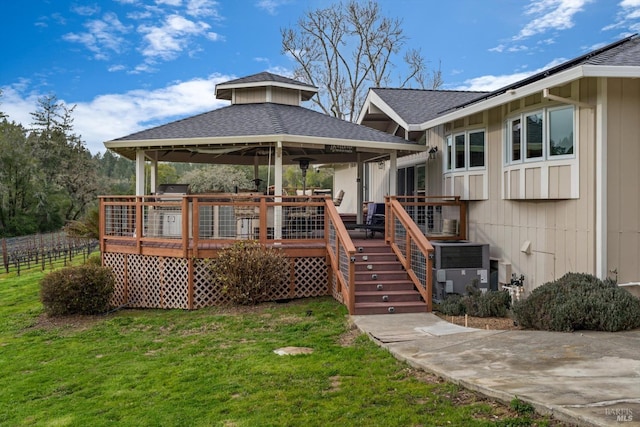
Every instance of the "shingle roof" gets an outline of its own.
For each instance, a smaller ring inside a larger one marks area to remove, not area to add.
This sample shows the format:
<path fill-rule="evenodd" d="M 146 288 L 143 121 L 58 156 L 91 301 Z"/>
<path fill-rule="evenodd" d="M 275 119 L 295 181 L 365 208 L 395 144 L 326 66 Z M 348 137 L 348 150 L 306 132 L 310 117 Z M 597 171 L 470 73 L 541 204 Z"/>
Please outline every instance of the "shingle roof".
<path fill-rule="evenodd" d="M 526 86 L 537 81 L 569 69 L 582 65 L 623 66 L 640 66 L 640 39 L 635 34 L 626 38 L 617 41 L 601 48 L 592 51 L 586 54 L 570 60 L 514 83 L 501 88 L 477 99 L 468 101 L 453 107 L 449 111 L 463 107 L 504 93 L 510 90 Z"/>
<path fill-rule="evenodd" d="M 220 137 L 274 135 L 293 135 L 335 139 L 407 144 L 411 142 L 384 132 L 329 116 L 303 107 L 269 103 L 260 103 L 256 104 L 240 104 L 232 105 L 135 133 L 113 141 L 129 141 L 163 139 L 213 138 Z"/>
<path fill-rule="evenodd" d="M 457 105 L 482 97 L 489 92 L 456 91 L 452 90 L 429 90 L 407 89 L 381 88 L 370 89 L 379 96 L 384 102 L 408 124 L 420 124 L 438 116 L 438 114 Z"/>
<path fill-rule="evenodd" d="M 252 83 L 269 82 L 273 82 L 294 85 L 301 86 L 305 86 L 309 88 L 313 88 L 318 89 L 314 86 L 303 82 L 279 75 L 278 75 L 264 71 L 253 75 L 247 76 L 233 80 L 227 81 L 223 83 L 218 84 L 218 86 L 235 85 Z"/>

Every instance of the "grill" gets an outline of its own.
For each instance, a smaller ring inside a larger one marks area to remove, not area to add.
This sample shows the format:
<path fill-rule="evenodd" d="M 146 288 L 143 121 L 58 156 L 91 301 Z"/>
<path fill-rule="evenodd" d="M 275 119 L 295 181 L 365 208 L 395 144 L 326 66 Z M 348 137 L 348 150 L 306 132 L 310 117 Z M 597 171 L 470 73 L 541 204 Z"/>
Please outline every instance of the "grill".
<path fill-rule="evenodd" d="M 149 229 L 151 235 L 158 235 L 162 237 L 179 238 L 182 234 L 182 209 L 178 206 L 157 206 L 154 210 L 150 212 L 148 217 Z M 181 201 L 183 196 L 189 194 L 189 184 L 162 184 L 157 188 L 156 195 L 161 196 L 160 200 L 164 202 L 176 202 Z"/>
<path fill-rule="evenodd" d="M 189 194 L 189 184 L 162 184 L 157 187 L 156 195 L 168 196 L 169 197 L 173 196 L 177 200 L 181 200 L 182 196 Z M 166 197 L 163 197 L 163 200 L 173 200 Z"/>

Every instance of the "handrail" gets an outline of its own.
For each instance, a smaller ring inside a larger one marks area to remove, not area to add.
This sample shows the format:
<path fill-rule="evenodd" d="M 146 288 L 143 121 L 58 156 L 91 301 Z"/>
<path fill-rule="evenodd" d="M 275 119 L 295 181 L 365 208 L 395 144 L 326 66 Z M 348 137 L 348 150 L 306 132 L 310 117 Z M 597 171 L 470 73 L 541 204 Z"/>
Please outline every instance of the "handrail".
<path fill-rule="evenodd" d="M 409 215 L 398 200 L 387 198 L 387 223 L 385 239 L 389 242 L 417 289 L 421 294 L 427 304 L 427 311 L 432 311 L 432 278 L 433 261 L 432 256 L 434 249 L 429 241 Z"/>
<path fill-rule="evenodd" d="M 347 230 L 333 202 L 330 198 L 325 198 L 325 239 L 327 243 L 326 247 L 331 275 L 329 283 L 333 283 L 332 278 L 335 278 L 338 292 L 343 296 L 344 302 L 350 314 L 353 314 L 355 310 L 355 266 L 354 262 L 356 250 L 355 246 L 349 235 Z"/>

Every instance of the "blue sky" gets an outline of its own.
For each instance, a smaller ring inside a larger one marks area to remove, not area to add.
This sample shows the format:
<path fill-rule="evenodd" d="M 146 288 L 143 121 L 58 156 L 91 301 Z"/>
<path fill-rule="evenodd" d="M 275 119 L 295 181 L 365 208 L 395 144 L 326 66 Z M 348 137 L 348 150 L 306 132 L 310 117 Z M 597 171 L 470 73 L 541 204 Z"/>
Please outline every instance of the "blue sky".
<path fill-rule="evenodd" d="M 281 52 L 280 28 L 294 26 L 306 11 L 327 7 L 337 2 L 325 0 L 107 0 L 99 1 L 21 0 L 3 4 L 3 24 L 0 28 L 3 49 L 0 70 L 0 86 L 3 92 L 0 108 L 12 120 L 29 126 L 38 97 L 54 94 L 70 107 L 76 105 L 73 116 L 75 128 L 92 152 L 104 151 L 103 142 L 152 126 L 213 109 L 228 104 L 214 99 L 215 83 L 267 70 L 287 76 L 295 64 Z M 407 48 L 419 48 L 432 67 L 441 66 L 445 89 L 492 90 L 626 36 L 640 31 L 640 0 L 378 0 L 384 15 L 402 19 Z"/>

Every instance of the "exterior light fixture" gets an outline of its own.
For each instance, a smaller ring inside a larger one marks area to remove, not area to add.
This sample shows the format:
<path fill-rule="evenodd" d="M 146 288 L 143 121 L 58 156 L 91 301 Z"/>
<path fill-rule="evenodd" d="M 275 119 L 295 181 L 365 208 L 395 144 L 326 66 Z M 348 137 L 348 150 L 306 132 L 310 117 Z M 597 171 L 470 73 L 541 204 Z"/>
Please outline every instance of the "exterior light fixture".
<path fill-rule="evenodd" d="M 299 158 L 293 159 L 293 160 L 298 162 L 302 173 L 303 187 L 303 195 L 306 195 L 306 177 L 309 166 L 311 161 L 315 160 L 311 158 L 301 157 Z"/>

